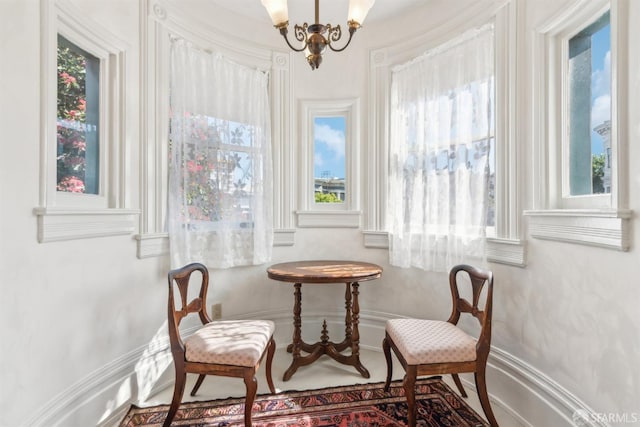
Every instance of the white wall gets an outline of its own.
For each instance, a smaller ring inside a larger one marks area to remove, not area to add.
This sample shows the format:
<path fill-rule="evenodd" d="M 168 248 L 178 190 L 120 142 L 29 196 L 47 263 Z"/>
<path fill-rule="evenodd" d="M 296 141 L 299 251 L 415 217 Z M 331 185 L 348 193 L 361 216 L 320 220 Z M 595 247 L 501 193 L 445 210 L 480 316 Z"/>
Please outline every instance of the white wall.
<path fill-rule="evenodd" d="M 0 329 L 2 336 L 0 349 L 0 425 L 13 427 L 24 424 L 48 403 L 66 414 L 67 397 L 77 398 L 74 407 L 87 399 L 90 403 L 71 419 L 61 420 L 63 425 L 89 425 L 96 422 L 107 409 L 108 401 L 91 402 L 94 389 L 79 390 L 78 382 L 104 369 L 136 348 L 148 345 L 166 318 L 166 260 L 160 258 L 141 260 L 136 258 L 136 243 L 132 235 L 39 244 L 37 240 L 36 216 L 31 212 L 39 203 L 40 12 L 38 0 L 1 0 L 0 5 L 0 117 L 3 152 L 0 169 L 0 269 L 2 284 Z M 131 48 L 127 53 L 127 142 L 130 147 L 132 208 L 139 208 L 137 167 L 139 146 L 138 89 L 138 3 L 132 0 L 76 2 L 78 8 L 130 43 Z M 101 378 L 93 378 L 91 384 L 100 384 Z"/>
<path fill-rule="evenodd" d="M 39 111 L 39 2 L 35 0 L 0 0 L 0 126 L 5 154 L 0 159 L 0 274 L 2 286 L 0 377 L 0 426 L 16 426 L 30 419 L 33 425 L 92 425 L 118 411 L 120 405 L 147 392 L 168 364 L 165 336 L 166 272 L 168 263 L 165 257 L 137 260 L 135 239 L 129 236 L 37 244 L 36 219 L 31 210 L 38 205 Z M 568 426 L 571 413 L 540 415 L 536 409 L 567 411 L 558 400 L 576 398 L 567 407 L 584 404 L 599 413 L 640 413 L 640 316 L 637 311 L 640 289 L 635 270 L 639 258 L 640 225 L 636 215 L 632 221 L 632 249 L 626 252 L 527 238 L 527 268 L 492 265 L 496 278 L 493 346 L 502 358 L 519 366 L 514 377 L 496 359 L 488 381 L 494 397 L 536 425 L 543 419 L 563 420 Z M 397 314 L 445 318 L 449 311 L 449 294 L 444 276 L 388 266 L 386 249 L 364 249 L 360 229 L 297 229 L 295 246 L 274 248 L 274 261 L 320 258 L 351 258 L 379 263 L 386 270 L 380 280 L 361 285 L 361 310 L 372 321 Z M 369 111 L 367 71 L 369 50 L 400 43 L 405 33 L 413 37 L 453 16 L 466 3 L 437 0 L 403 18 L 363 28 L 345 53 L 328 52 L 320 69 L 312 72 L 301 54 L 293 55 L 293 112 L 299 99 L 361 98 L 363 155 L 374 145 L 366 130 Z M 283 316 L 291 310 L 292 288 L 266 279 L 265 266 L 213 271 L 210 301 L 222 302 L 224 317 Z M 140 122 L 137 109 L 140 23 L 139 3 L 131 0 L 74 0 L 78 7 L 130 43 L 127 89 L 132 104 L 128 111 L 132 182 L 137 183 Z M 630 209 L 640 212 L 640 47 L 630 42 L 629 151 Z M 212 12 L 207 2 L 194 1 L 192 7 L 181 6 L 187 14 L 230 34 L 241 18 L 221 10 Z M 304 303 L 317 312 L 339 313 L 343 308 L 342 289 L 323 288 L 306 290 Z M 572 0 L 526 1 L 525 35 Z M 250 22 L 250 35 L 278 50 L 285 50 L 279 35 L 267 22 Z M 526 168 L 520 171 L 527 183 L 524 208 L 531 208 L 531 137 L 518 141 L 526 150 Z M 541 379 L 543 391 L 562 392 L 546 405 L 524 387 Z M 519 70 L 520 93 L 531 93 L 531 56 L 525 54 L 525 67 Z M 377 348 L 383 335 L 380 322 L 363 344 Z M 632 0 L 630 22 L 640 22 L 640 4 Z M 134 184 L 131 208 L 140 208 L 139 189 Z M 282 318 L 280 335 L 286 338 L 290 320 Z M 70 412 L 72 419 L 52 420 L 48 416 Z M 530 115 L 520 118 L 524 126 L 531 127 Z M 630 39 L 638 38 L 638 29 L 632 26 Z"/>

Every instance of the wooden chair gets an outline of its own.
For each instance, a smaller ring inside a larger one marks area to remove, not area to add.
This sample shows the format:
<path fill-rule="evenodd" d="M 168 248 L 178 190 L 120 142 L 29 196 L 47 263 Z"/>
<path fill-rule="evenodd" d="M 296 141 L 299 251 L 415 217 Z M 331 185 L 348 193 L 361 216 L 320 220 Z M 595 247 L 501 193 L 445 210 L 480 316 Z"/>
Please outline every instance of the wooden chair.
<path fill-rule="evenodd" d="M 185 386 L 187 373 L 199 374 L 190 396 L 195 395 L 206 375 L 213 375 L 243 378 L 246 388 L 244 415 L 245 425 L 251 427 L 251 412 L 257 389 L 256 372 L 266 352 L 266 376 L 270 392 L 275 393 L 271 372 L 272 362 L 276 345 L 273 339 L 274 322 L 261 320 L 211 321 L 206 310 L 206 299 L 209 277 L 207 267 L 198 263 L 193 263 L 168 273 L 169 290 L 168 309 L 168 318 L 169 334 L 176 375 L 174 393 L 168 414 L 164 423 L 164 427 L 170 426 L 181 402 Z M 181 320 L 191 313 L 198 313 L 203 326 L 183 341 L 181 337 L 179 327 Z M 198 296 L 187 304 L 187 292 L 192 273 L 197 271 L 201 273 L 201 282 Z M 176 308 L 174 298 L 174 281 L 179 290 L 181 306 Z"/>
<path fill-rule="evenodd" d="M 462 396 L 468 397 L 458 377 L 458 373 L 473 372 L 480 403 L 491 426 L 498 427 L 488 398 L 485 374 L 488 355 L 490 350 L 492 309 L 493 275 L 491 271 L 485 271 L 466 265 L 457 265 L 450 271 L 449 279 L 453 302 L 452 313 L 446 322 L 442 321 L 415 319 L 394 319 L 387 321 L 385 337 L 382 343 L 387 365 L 387 373 L 385 391 L 389 391 L 392 374 L 391 348 L 405 370 L 403 386 L 408 404 L 408 427 L 416 426 L 415 383 L 418 376 L 445 374 L 450 373 Z M 469 313 L 479 321 L 481 328 L 479 338 L 475 339 L 456 326 L 462 313 Z M 459 272 L 466 272 L 471 282 L 473 294 L 473 303 L 469 303 L 466 299 L 460 297 L 457 277 Z M 478 308 L 481 292 L 486 283 L 487 288 L 484 306 L 482 310 Z"/>

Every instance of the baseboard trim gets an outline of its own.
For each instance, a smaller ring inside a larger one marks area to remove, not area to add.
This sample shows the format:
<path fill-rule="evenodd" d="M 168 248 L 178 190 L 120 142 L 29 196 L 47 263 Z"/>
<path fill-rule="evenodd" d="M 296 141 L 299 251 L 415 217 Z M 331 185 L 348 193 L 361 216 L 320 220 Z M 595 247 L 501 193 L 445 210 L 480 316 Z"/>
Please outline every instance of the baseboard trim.
<path fill-rule="evenodd" d="M 564 387 L 533 366 L 501 349 L 492 347 L 488 363 L 487 376 L 498 381 L 492 385 L 494 398 L 499 397 L 499 405 L 508 412 L 527 422 L 531 426 L 545 425 L 562 426 L 609 427 L 610 425 L 602 420 L 592 408 Z M 518 399 L 521 394 L 527 395 L 526 399 Z M 526 401 L 526 405 L 521 404 Z"/>
<path fill-rule="evenodd" d="M 154 383 L 137 384 L 146 378 L 138 372 L 140 366 L 147 364 L 169 368 L 172 363 L 168 339 L 165 331 L 159 331 L 149 345 L 137 348 L 81 379 L 48 402 L 24 424 L 29 427 L 57 427 L 80 415 L 85 406 L 108 409 L 104 413 L 95 415 L 96 421 L 87 420 L 83 425 L 96 425 L 100 427 L 112 427 L 118 425 L 130 406 L 171 385 L 171 381 L 161 378 L 163 372 L 156 372 Z M 572 427 L 576 425 L 575 416 L 581 416 L 579 425 L 594 427 L 609 427 L 609 424 L 597 423 L 594 411 L 568 390 L 531 365 L 501 349 L 493 347 L 489 359 L 487 373 L 491 401 L 525 426 L 551 425 Z M 381 352 L 381 343 L 386 320 L 400 316 L 385 312 L 361 311 L 360 316 L 360 335 L 362 348 Z M 272 319 L 276 324 L 276 341 L 280 347 L 291 340 L 293 326 L 290 310 L 270 310 L 233 317 L 237 319 Z M 303 322 L 303 328 L 315 336 L 318 323 L 326 319 L 329 331 L 340 331 L 344 326 L 344 312 L 318 312 L 306 311 Z M 472 378 L 463 376 L 463 382 L 469 390 L 475 392 L 475 386 Z M 130 392 L 129 396 L 121 397 L 123 389 Z M 196 328 L 192 328 L 185 333 L 190 334 Z"/>

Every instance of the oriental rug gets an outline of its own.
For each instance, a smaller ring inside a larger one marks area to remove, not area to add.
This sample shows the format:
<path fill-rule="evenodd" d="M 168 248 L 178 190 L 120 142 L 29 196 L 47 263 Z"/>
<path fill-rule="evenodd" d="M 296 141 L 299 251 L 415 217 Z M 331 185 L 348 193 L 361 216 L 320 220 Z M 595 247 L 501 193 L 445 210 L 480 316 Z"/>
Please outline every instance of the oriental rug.
<path fill-rule="evenodd" d="M 270 395 L 259 395 L 253 404 L 253 427 L 364 427 L 383 426 L 387 427 L 406 426 L 407 408 L 401 381 L 393 381 L 389 393 L 383 392 L 383 383 L 375 383 L 333 387 L 314 390 L 288 391 Z M 417 425 L 424 427 L 458 426 L 465 427 L 489 426 L 486 422 L 439 377 L 418 379 L 416 386 Z M 232 427 L 243 426 L 244 398 L 230 398 L 218 400 L 184 403 L 180 407 L 171 426 L 210 427 Z M 168 405 L 143 408 L 132 406 L 119 427 L 149 427 L 163 425 L 168 409 Z"/>

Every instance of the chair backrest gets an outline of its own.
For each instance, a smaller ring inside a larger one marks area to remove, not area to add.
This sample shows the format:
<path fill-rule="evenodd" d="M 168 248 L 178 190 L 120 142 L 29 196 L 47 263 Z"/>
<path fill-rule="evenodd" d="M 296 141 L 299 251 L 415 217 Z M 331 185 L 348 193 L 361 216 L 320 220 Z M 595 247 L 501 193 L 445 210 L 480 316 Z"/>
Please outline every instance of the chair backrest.
<path fill-rule="evenodd" d="M 449 279 L 453 302 L 453 306 L 451 315 L 448 321 L 454 324 L 458 323 L 461 313 L 469 313 L 479 321 L 481 329 L 476 347 L 477 353 L 479 358 L 487 358 L 490 349 L 491 337 L 492 305 L 493 281 L 493 273 L 488 270 L 484 270 L 468 265 L 457 265 L 452 268 L 449 275 Z M 472 303 L 461 297 L 460 298 L 458 275 L 459 272 L 464 272 L 468 275 L 472 288 Z M 479 307 L 481 294 L 485 284 L 487 285 L 487 289 L 483 307 Z"/>
<path fill-rule="evenodd" d="M 191 263 L 181 268 L 173 270 L 168 273 L 169 296 L 168 299 L 168 318 L 169 336 L 171 344 L 172 352 L 184 353 L 184 346 L 180 335 L 179 326 L 183 318 L 192 313 L 198 313 L 199 317 L 203 324 L 211 322 L 206 310 L 206 300 L 209 278 L 208 270 L 203 264 L 197 263 Z M 192 273 L 199 271 L 202 277 L 200 285 L 200 289 L 197 297 L 187 303 L 188 293 L 188 289 Z M 176 307 L 176 301 L 174 297 L 174 282 L 178 289 L 180 296 L 180 307 Z"/>

